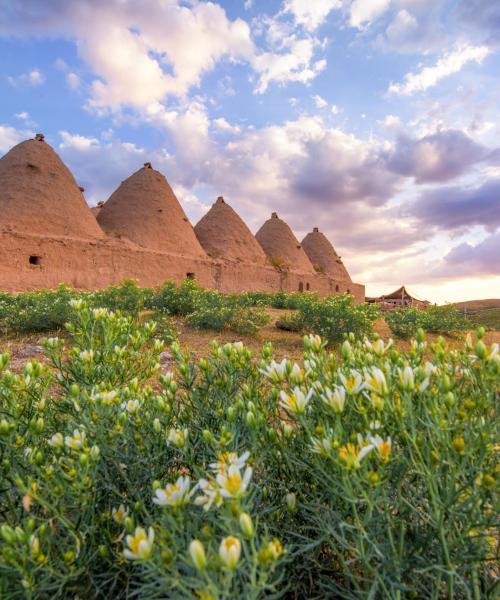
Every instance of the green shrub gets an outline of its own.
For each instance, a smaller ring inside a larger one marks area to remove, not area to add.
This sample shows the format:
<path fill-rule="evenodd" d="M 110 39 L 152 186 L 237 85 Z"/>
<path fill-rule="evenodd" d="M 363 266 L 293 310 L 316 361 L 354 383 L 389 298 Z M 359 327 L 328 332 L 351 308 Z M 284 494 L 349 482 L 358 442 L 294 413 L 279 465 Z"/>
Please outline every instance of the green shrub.
<path fill-rule="evenodd" d="M 269 322 L 269 316 L 264 310 L 256 309 L 240 308 L 234 312 L 229 324 L 229 328 L 236 333 L 247 335 L 251 335 L 257 332 L 258 330 Z"/>
<path fill-rule="evenodd" d="M 409 352 L 400 352 L 382 341 L 346 339 L 337 358 L 316 335 L 304 338 L 304 361 L 273 361 L 271 345 L 265 344 L 257 361 L 242 343 L 217 345 L 199 360 L 172 344 L 176 372 L 161 373 L 157 366 L 162 345 L 154 340 L 154 326 L 74 302 L 68 352 L 55 338 L 46 342 L 50 365 L 29 361 L 18 375 L 8 370 L 8 355 L 0 356 L 0 597 L 14 600 L 23 598 L 204 599 L 324 598 L 401 600 L 405 598 L 495 598 L 498 594 L 498 461 L 500 365 L 498 345 L 486 346 L 480 337 L 452 351 L 442 339 L 428 346 L 421 332 Z"/>
<path fill-rule="evenodd" d="M 471 323 L 461 315 L 457 311 L 453 304 L 444 306 L 432 306 L 425 309 L 410 308 L 404 309 L 395 309 L 384 314 L 385 320 L 389 326 L 392 333 L 398 337 L 404 338 L 408 338 L 416 334 L 417 330 L 421 328 L 425 331 L 435 333 L 451 333 L 471 328 Z"/>
<path fill-rule="evenodd" d="M 346 294 L 341 296 L 332 296 L 322 300 L 310 299 L 304 299 L 299 305 L 300 322 L 304 330 L 321 336 L 330 343 L 341 341 L 347 333 L 352 333 L 357 336 L 369 335 L 373 330 L 373 323 L 379 315 L 378 309 L 374 304 L 364 304 L 354 305 L 352 296 Z"/>
<path fill-rule="evenodd" d="M 10 331 L 27 332 L 53 331 L 62 328 L 69 318 L 72 312 L 69 300 L 79 295 L 65 286 L 60 286 L 55 290 L 46 290 L 16 294 L 11 296 L 9 301 L 3 301 L 3 311 L 2 320 L 5 328 Z"/>
<path fill-rule="evenodd" d="M 281 318 L 276 321 L 276 327 L 282 330 L 294 332 L 298 332 L 302 331 L 303 326 L 302 319 L 300 313 L 294 313 L 282 316 Z"/>
<path fill-rule="evenodd" d="M 138 287 L 135 281 L 129 280 L 125 280 L 119 285 L 109 287 L 92 293 L 89 302 L 98 307 L 105 307 L 113 311 L 119 310 L 123 313 L 135 316 L 144 308 L 146 301 L 152 297 L 152 290 Z"/>
<path fill-rule="evenodd" d="M 409 308 L 405 309 L 395 309 L 384 313 L 384 318 L 390 329 L 393 335 L 403 339 L 407 339 L 412 336 L 414 336 L 419 328 L 423 326 L 423 321 L 421 317 L 423 311 L 415 308 Z"/>

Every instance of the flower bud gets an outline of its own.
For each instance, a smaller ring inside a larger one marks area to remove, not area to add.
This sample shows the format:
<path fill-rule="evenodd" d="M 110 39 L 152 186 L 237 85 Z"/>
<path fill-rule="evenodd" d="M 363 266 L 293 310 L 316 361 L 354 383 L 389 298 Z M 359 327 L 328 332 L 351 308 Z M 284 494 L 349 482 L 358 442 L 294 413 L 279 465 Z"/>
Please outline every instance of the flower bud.
<path fill-rule="evenodd" d="M 5 419 L 2 419 L 0 422 L 0 436 L 4 436 L 8 435 L 10 430 L 10 426 L 9 422 Z"/>
<path fill-rule="evenodd" d="M 254 413 L 250 411 L 248 411 L 246 415 L 246 423 L 248 426 L 249 427 L 253 429 L 256 425 L 256 419 Z"/>
<path fill-rule="evenodd" d="M 212 432 L 209 430 L 205 429 L 202 434 L 203 436 L 204 441 L 208 444 L 213 442 L 214 437 Z"/>
<path fill-rule="evenodd" d="M 296 511 L 296 494 L 291 492 L 286 494 L 286 503 L 288 511 L 292 513 Z"/>
<path fill-rule="evenodd" d="M 486 348 L 485 344 L 481 341 L 478 341 L 475 346 L 475 350 L 476 354 L 479 358 L 484 358 L 486 355 Z"/>
<path fill-rule="evenodd" d="M 194 539 L 189 546 L 189 553 L 192 561 L 196 569 L 200 571 L 204 570 L 206 566 L 207 562 L 205 551 L 202 543 L 199 539 Z"/>
<path fill-rule="evenodd" d="M 481 326 L 481 327 L 478 328 L 476 333 L 478 340 L 481 340 L 484 336 L 486 332 L 485 328 Z"/>
<path fill-rule="evenodd" d="M 247 539 L 251 539 L 254 535 L 254 528 L 252 520 L 248 513 L 243 512 L 239 517 L 239 521 L 240 527 L 244 535 Z"/>
<path fill-rule="evenodd" d="M 126 517 L 124 521 L 125 528 L 128 533 L 131 534 L 134 532 L 134 521 L 132 517 Z"/>
<path fill-rule="evenodd" d="M 161 424 L 159 419 L 157 418 L 155 418 L 153 424 L 153 428 L 156 434 L 157 432 L 157 434 L 161 433 Z"/>

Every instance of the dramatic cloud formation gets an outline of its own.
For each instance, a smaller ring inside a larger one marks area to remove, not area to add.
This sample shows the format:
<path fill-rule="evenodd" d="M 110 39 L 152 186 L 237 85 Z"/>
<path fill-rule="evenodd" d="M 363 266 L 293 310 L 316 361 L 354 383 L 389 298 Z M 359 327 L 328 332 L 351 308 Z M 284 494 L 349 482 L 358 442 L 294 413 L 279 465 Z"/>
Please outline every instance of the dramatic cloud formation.
<path fill-rule="evenodd" d="M 461 277 L 467 276 L 488 275 L 500 275 L 500 232 L 486 238 L 484 241 L 476 245 L 472 245 L 465 242 L 456 247 L 445 256 L 444 260 L 446 267 L 444 271 L 445 276 L 449 277 L 455 275 Z"/>
<path fill-rule="evenodd" d="M 402 135 L 398 138 L 395 149 L 390 156 L 388 163 L 391 170 L 402 175 L 415 178 L 416 183 L 448 181 L 464 173 L 469 167 L 486 158 L 489 154 L 487 150 L 476 143 L 461 131 L 449 130 L 425 136 L 416 140 Z"/>
<path fill-rule="evenodd" d="M 123 0 L 66 2 L 62 0 L 8 0 L 0 11 L 0 50 L 8 59 L 0 80 L 1 105 L 0 152 L 41 129 L 71 168 L 92 204 L 107 198 L 120 182 L 147 161 L 165 173 L 192 220 L 196 222 L 218 194 L 223 194 L 255 232 L 272 210 L 278 210 L 300 237 L 316 225 L 326 232 L 343 255 L 354 278 L 368 282 L 370 295 L 410 280 L 437 298 L 446 299 L 445 291 L 460 296 L 460 287 L 452 288 L 461 258 L 473 267 L 480 253 L 485 266 L 477 267 L 476 288 L 493 268 L 492 242 L 486 242 L 499 229 L 500 133 L 500 90 L 497 85 L 499 16 L 498 3 L 490 0 L 284 0 L 275 3 L 185 0 Z"/>
<path fill-rule="evenodd" d="M 435 227 L 445 230 L 467 229 L 477 225 L 481 225 L 491 232 L 500 227 L 500 178 L 487 182 L 476 188 L 466 189 L 452 186 L 436 189 L 425 193 L 412 205 L 411 214 L 416 217 L 427 227 Z"/>

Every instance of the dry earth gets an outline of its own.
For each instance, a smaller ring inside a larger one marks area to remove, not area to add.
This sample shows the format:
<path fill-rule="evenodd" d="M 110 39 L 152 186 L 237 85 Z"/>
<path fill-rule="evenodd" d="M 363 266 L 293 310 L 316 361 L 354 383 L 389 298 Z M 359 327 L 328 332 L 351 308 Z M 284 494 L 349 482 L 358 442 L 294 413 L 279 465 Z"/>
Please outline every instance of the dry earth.
<path fill-rule="evenodd" d="M 271 319 L 269 323 L 258 331 L 256 335 L 241 335 L 228 331 L 219 333 L 208 330 L 200 330 L 192 328 L 186 325 L 183 319 L 175 319 L 178 334 L 181 345 L 190 349 L 197 358 L 209 354 L 211 341 L 216 340 L 221 344 L 229 342 L 241 341 L 258 356 L 264 342 L 272 342 L 276 358 L 280 359 L 285 356 L 293 360 L 300 360 L 302 356 L 302 337 L 299 333 L 284 331 L 276 328 L 275 323 L 281 316 L 292 311 L 273 309 L 268 309 Z M 19 371 L 27 360 L 44 360 L 42 344 L 44 338 L 50 335 L 46 333 L 11 336 L 0 336 L 0 352 L 9 352 L 11 356 L 10 367 L 13 371 Z M 389 328 L 383 319 L 379 319 L 375 325 L 375 331 L 384 339 L 390 338 L 391 334 Z M 489 331 L 484 338 L 487 344 L 500 343 L 500 331 Z M 454 336 L 446 336 L 447 343 L 454 347 L 460 346 L 466 334 L 462 334 Z M 395 344 L 397 348 L 408 350 L 410 341 L 396 340 Z M 431 342 L 439 336 L 430 333 L 426 338 Z M 65 332 L 59 332 L 55 335 L 65 336 Z"/>

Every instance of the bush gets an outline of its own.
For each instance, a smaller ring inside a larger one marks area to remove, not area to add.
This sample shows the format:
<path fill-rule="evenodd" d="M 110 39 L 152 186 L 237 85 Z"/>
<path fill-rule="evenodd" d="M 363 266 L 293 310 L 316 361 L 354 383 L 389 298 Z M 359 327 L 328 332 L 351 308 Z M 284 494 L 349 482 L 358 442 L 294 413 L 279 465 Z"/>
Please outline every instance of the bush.
<path fill-rule="evenodd" d="M 470 322 L 458 313 L 453 305 L 445 306 L 433 306 L 423 310 L 414 308 L 402 309 L 395 309 L 384 314 L 385 320 L 389 326 L 393 334 L 402 338 L 408 338 L 416 333 L 420 327 L 425 331 L 435 333 L 450 333 L 471 328 Z"/>
<path fill-rule="evenodd" d="M 384 318 L 393 335 L 403 339 L 407 339 L 412 336 L 414 336 L 419 328 L 422 327 L 423 321 L 421 317 L 423 311 L 415 308 L 408 308 L 406 309 L 395 309 L 384 313 Z"/>
<path fill-rule="evenodd" d="M 66 286 L 60 286 L 55 290 L 45 290 L 12 295 L 7 299 L 5 294 L 0 300 L 0 317 L 5 329 L 24 333 L 29 332 L 54 331 L 62 328 L 69 318 L 72 311 L 70 301 L 76 294 Z"/>
<path fill-rule="evenodd" d="M 119 310 L 123 313 L 135 316 L 144 308 L 145 304 L 152 297 L 153 291 L 147 288 L 140 288 L 133 280 L 124 280 L 119 286 L 111 286 L 105 289 L 93 292 L 88 300 L 92 305 L 100 307 L 105 307 L 113 311 Z"/>
<path fill-rule="evenodd" d="M 407 354 L 382 341 L 346 339 L 338 359 L 316 335 L 304 338 L 304 362 L 274 361 L 269 343 L 256 362 L 244 344 L 213 344 L 208 355 L 197 361 L 173 343 L 171 350 L 176 361 L 175 373 L 160 373 L 157 366 L 162 344 L 154 340 L 154 326 L 135 324 L 130 318 L 79 303 L 75 303 L 69 354 L 56 338 L 46 342 L 50 365 L 29 361 L 19 375 L 8 371 L 8 355 L 0 355 L 0 518 L 0 597 L 5 598 L 220 598 L 348 598 L 494 598 L 497 591 L 498 417 L 500 362 L 497 345 L 487 347 L 480 338 L 452 352 L 442 339 L 428 346 L 420 333 Z"/>
<path fill-rule="evenodd" d="M 330 343 L 341 341 L 347 333 L 352 333 L 358 336 L 369 335 L 373 330 L 373 323 L 379 315 L 378 309 L 374 304 L 364 304 L 354 305 L 352 296 L 346 294 L 341 296 L 332 296 L 321 300 L 311 299 L 302 301 L 299 306 L 300 322 L 304 330 L 321 336 Z"/>

